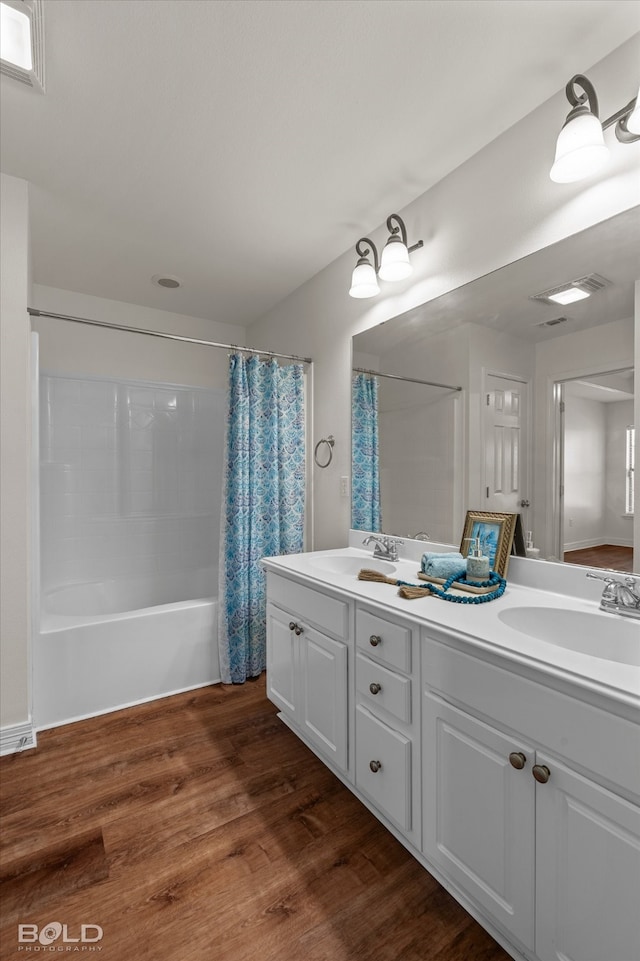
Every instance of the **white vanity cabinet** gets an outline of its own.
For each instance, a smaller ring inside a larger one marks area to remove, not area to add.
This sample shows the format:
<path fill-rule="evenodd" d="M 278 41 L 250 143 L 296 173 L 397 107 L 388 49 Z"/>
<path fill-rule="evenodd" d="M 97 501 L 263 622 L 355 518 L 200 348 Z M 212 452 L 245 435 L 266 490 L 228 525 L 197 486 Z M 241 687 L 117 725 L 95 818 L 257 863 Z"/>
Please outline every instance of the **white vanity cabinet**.
<path fill-rule="evenodd" d="M 309 744 L 344 773 L 348 767 L 348 727 L 347 704 L 349 627 L 351 616 L 351 605 L 346 601 L 269 572 L 267 595 L 267 694 L 280 709 L 283 717 Z"/>
<path fill-rule="evenodd" d="M 638 896 L 640 889 L 640 809 L 638 805 L 638 726 L 628 721 L 423 635 L 423 853 L 515 941 L 542 961 L 632 961 L 640 956 Z"/>
<path fill-rule="evenodd" d="M 418 654 L 419 630 L 401 619 L 391 620 L 372 609 L 358 604 L 356 612 L 355 701 L 355 785 L 400 831 L 408 839 L 419 846 L 420 837 L 419 718 L 419 658 Z"/>
<path fill-rule="evenodd" d="M 267 692 L 286 722 L 334 771 L 425 867 L 477 918 L 517 961 L 640 961 L 640 726 L 632 697 L 618 701 L 601 688 L 592 690 L 567 671 L 556 671 L 541 658 L 516 658 L 486 640 L 454 631 L 442 616 L 450 605 L 396 605 L 388 590 L 378 602 L 361 592 L 357 581 L 338 587 L 268 562 L 267 567 Z"/>

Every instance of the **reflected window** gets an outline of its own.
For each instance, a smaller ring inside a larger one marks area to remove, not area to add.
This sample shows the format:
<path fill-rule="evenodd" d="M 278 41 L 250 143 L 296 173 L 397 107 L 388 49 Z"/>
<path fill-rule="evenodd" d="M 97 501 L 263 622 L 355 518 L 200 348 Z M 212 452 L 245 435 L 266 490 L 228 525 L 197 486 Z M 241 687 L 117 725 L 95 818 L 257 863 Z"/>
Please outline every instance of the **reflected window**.
<path fill-rule="evenodd" d="M 634 514 L 634 486 L 635 464 L 635 426 L 628 426 L 626 430 L 626 485 L 625 510 L 627 514 Z"/>

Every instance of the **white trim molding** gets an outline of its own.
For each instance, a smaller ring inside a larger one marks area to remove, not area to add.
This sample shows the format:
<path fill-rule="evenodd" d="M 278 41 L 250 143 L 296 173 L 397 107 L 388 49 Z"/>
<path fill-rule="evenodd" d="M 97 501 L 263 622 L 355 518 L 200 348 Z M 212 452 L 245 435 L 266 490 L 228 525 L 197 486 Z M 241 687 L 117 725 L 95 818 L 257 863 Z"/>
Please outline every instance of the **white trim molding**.
<path fill-rule="evenodd" d="M 7 726 L 0 728 L 0 756 L 16 753 L 28 749 L 35 748 L 37 744 L 36 733 L 31 721 L 19 724 Z"/>

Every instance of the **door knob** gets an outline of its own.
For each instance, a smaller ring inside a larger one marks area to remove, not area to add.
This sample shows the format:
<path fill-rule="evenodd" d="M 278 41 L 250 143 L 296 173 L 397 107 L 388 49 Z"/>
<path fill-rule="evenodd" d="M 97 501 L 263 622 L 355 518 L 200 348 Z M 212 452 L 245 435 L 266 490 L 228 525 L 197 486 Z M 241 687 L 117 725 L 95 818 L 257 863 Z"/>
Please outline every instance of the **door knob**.
<path fill-rule="evenodd" d="M 530 501 L 527 499 L 522 499 L 520 502 L 520 506 L 523 508 L 529 508 L 530 506 Z"/>
<path fill-rule="evenodd" d="M 372 760 L 369 765 L 370 769 L 373 773 L 377 773 L 381 768 L 382 766 L 380 761 L 378 760 Z"/>
<path fill-rule="evenodd" d="M 551 773 L 549 769 L 546 765 L 539 765 L 535 764 L 532 769 L 532 773 L 537 782 L 543 784 L 548 782 Z"/>
<path fill-rule="evenodd" d="M 526 762 L 526 756 L 521 752 L 512 752 L 509 756 L 509 761 L 512 767 L 518 770 L 524 769 Z"/>

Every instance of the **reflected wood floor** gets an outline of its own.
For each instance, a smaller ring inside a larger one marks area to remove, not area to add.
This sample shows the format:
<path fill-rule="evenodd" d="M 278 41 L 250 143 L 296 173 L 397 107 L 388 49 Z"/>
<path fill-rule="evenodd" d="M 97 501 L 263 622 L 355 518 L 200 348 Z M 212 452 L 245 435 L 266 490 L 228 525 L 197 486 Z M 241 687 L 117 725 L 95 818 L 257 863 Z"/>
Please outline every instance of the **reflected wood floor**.
<path fill-rule="evenodd" d="M 583 566 L 627 572 L 633 572 L 633 548 L 610 545 L 601 545 L 596 547 L 572 551 L 564 553 L 564 562 Z"/>
<path fill-rule="evenodd" d="M 98 955 L 107 961 L 469 961 L 510 961 L 504 951 L 431 877 L 301 742 L 277 718 L 262 678 L 239 687 L 218 685 L 39 734 L 38 749 L 1 759 L 0 959 L 24 959 L 17 942 L 17 922 L 43 925 L 55 921 L 68 926 L 69 937 L 78 937 L 80 924 L 98 924 L 105 930 Z"/>

